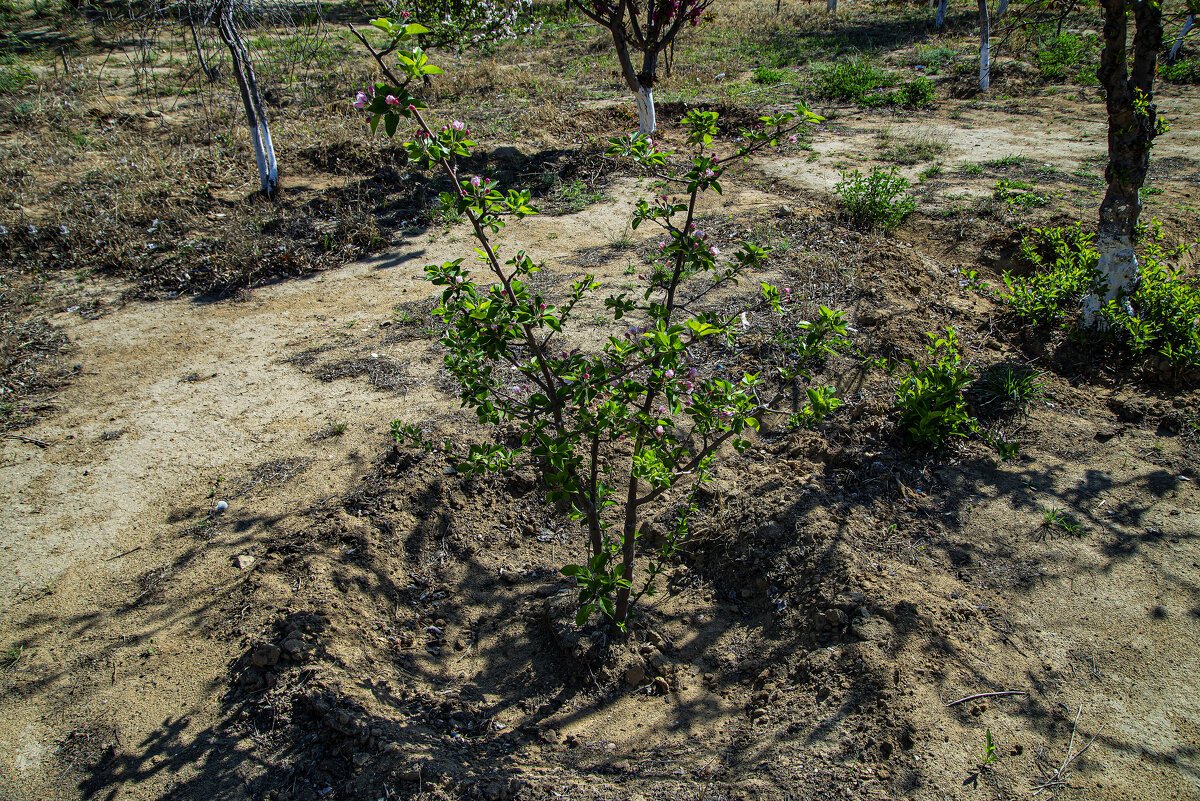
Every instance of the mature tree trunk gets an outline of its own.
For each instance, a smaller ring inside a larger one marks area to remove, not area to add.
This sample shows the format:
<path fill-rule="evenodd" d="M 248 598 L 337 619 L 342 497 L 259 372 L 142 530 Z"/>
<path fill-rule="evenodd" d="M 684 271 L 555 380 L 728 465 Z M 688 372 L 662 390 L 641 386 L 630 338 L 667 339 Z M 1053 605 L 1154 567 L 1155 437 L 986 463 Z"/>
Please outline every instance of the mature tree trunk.
<path fill-rule="evenodd" d="M 833 13 L 837 13 L 837 8 L 838 0 L 827 0 L 827 11 Z"/>
<path fill-rule="evenodd" d="M 1095 324 L 1097 310 L 1110 301 L 1121 298 L 1128 307 L 1127 296 L 1135 289 L 1140 273 L 1133 244 L 1141 209 L 1140 190 L 1148 172 L 1150 148 L 1157 131 L 1157 112 L 1153 99 L 1153 87 L 1158 51 L 1162 43 L 1162 5 L 1154 0 L 1101 0 L 1105 21 L 1103 31 L 1104 46 L 1097 75 L 1106 96 L 1109 162 L 1106 171 L 1107 191 L 1100 207 L 1097 246 L 1099 253 L 1099 270 L 1108 287 L 1103 297 L 1092 295 L 1085 300 L 1083 311 L 1085 325 Z M 1128 34 L 1127 11 L 1130 7 L 1133 11 L 1136 26 L 1132 65 L 1128 60 L 1126 48 Z"/>
<path fill-rule="evenodd" d="M 1191 13 L 1186 19 L 1181 31 L 1172 48 L 1167 61 L 1173 62 L 1178 58 L 1178 54 L 1185 37 L 1193 26 L 1195 15 Z"/>
<path fill-rule="evenodd" d="M 1009 0 L 999 0 L 996 14 L 997 18 L 1005 16 L 1007 14 L 1009 5 Z"/>
<path fill-rule="evenodd" d="M 987 91 L 990 86 L 990 24 L 987 0 L 978 0 L 981 31 L 980 36 L 979 79 L 979 91 Z"/>
<path fill-rule="evenodd" d="M 265 194 L 272 194 L 277 186 L 277 162 L 269 127 L 254 73 L 245 45 L 233 21 L 232 4 L 226 0 L 221 7 L 218 28 L 221 37 L 229 49 L 233 64 L 233 70 L 238 83 L 246 113 L 260 178 L 260 190 Z"/>
<path fill-rule="evenodd" d="M 938 0 L 937 5 L 937 12 L 935 20 L 935 28 L 940 30 L 944 27 L 947 8 L 948 0 Z"/>
<path fill-rule="evenodd" d="M 614 30 L 613 37 L 623 78 L 634 94 L 637 105 L 639 122 L 639 135 L 651 136 L 656 131 L 656 118 L 653 94 L 653 87 L 655 82 L 658 52 L 654 50 L 643 52 L 643 68 L 640 73 L 635 71 L 627 44 L 618 32 Z"/>

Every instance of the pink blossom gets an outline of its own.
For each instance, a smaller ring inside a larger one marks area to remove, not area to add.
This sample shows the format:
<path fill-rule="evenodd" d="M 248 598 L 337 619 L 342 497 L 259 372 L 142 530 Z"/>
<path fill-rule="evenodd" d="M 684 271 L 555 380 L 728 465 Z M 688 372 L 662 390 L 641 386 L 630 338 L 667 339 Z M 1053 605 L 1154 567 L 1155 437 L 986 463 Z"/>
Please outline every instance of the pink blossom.
<path fill-rule="evenodd" d="M 717 246 L 713 245 L 710 249 L 711 254 L 715 257 L 720 255 L 721 251 Z"/>
<path fill-rule="evenodd" d="M 463 132 L 466 128 L 465 123 L 455 120 L 450 124 L 454 131 Z"/>
<path fill-rule="evenodd" d="M 388 105 L 399 105 L 399 100 L 393 95 L 390 94 L 386 96 L 385 101 Z"/>
<path fill-rule="evenodd" d="M 669 380 L 669 379 L 673 379 L 675 374 L 673 368 L 668 368 L 664 373 L 664 377 Z"/>
<path fill-rule="evenodd" d="M 367 94 L 363 91 L 358 91 L 354 103 L 355 108 L 362 109 L 368 105 L 369 101 Z"/>
<path fill-rule="evenodd" d="M 469 182 L 472 187 L 477 189 L 480 188 L 482 182 L 480 176 L 473 176 Z"/>
<path fill-rule="evenodd" d="M 711 179 L 715 177 L 715 172 L 710 168 L 706 169 L 705 176 L 706 179 Z"/>
<path fill-rule="evenodd" d="M 664 429 L 662 425 L 657 425 L 655 431 L 656 435 L 660 437 L 664 435 Z"/>

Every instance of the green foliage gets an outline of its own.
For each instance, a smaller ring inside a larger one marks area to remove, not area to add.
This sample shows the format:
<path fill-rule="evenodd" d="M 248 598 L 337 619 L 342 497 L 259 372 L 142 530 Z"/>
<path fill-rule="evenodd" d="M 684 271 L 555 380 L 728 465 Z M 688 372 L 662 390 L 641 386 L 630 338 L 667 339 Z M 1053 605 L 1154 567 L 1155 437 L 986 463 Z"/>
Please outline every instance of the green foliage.
<path fill-rule="evenodd" d="M 845 403 L 836 396 L 836 387 L 826 385 L 822 386 L 810 387 L 806 389 L 807 403 L 800 411 L 789 419 L 789 424 L 798 427 L 810 428 L 815 426 L 831 413 Z"/>
<path fill-rule="evenodd" d="M 1028 275 L 1018 276 L 1006 271 L 1002 277 L 1008 291 L 1001 291 L 1000 298 L 1023 323 L 1051 323 L 1059 321 L 1069 312 L 1074 312 L 1083 296 L 1097 287 L 1100 279 L 1097 269 L 1099 255 L 1092 245 L 1093 237 L 1083 231 L 1080 223 L 1074 226 L 1053 228 L 1037 228 L 1022 240 L 1021 257 L 1031 270 Z"/>
<path fill-rule="evenodd" d="M 957 54 L 957 50 L 954 46 L 944 45 L 933 46 L 923 45 L 918 45 L 912 62 L 914 66 L 921 65 L 929 72 L 935 74 L 941 71 Z"/>
<path fill-rule="evenodd" d="M 709 465 L 725 446 L 744 452 L 761 419 L 784 395 L 759 397 L 761 378 L 751 372 L 732 378 L 701 374 L 706 348 L 735 339 L 743 309 L 720 313 L 695 310 L 680 301 L 735 284 L 744 273 L 762 267 L 767 250 L 747 241 L 724 255 L 695 224 L 696 203 L 704 191 L 722 191 L 721 180 L 728 167 L 798 128 L 821 120 L 805 108 L 761 117 L 755 129 L 742 131 L 742 145 L 720 162 L 707 149 L 718 122 L 715 112 L 690 113 L 682 123 L 694 150 L 685 174 L 667 172 L 669 154 L 648 137 L 632 136 L 611 140 L 606 156 L 635 163 L 674 189 L 637 202 L 629 227 L 660 227 L 666 239 L 645 270 L 642 288 L 598 297 L 602 285 L 589 274 L 572 283 L 563 301 L 553 306 L 535 287 L 539 265 L 523 250 L 504 258 L 493 235 L 510 219 L 533 214 L 529 190 L 501 190 L 487 179 L 459 177 L 456 158 L 469 154 L 466 126 L 454 121 L 436 132 L 415 104 L 407 109 L 418 130 L 405 148 L 414 163 L 446 173 L 455 188 L 454 209 L 471 223 L 477 242 L 478 277 L 459 259 L 425 267 L 426 279 L 443 291 L 434 314 L 442 320 L 446 368 L 456 381 L 462 405 L 474 411 L 481 424 L 505 428 L 493 443 L 430 442 L 417 426 L 392 423 L 395 440 L 429 451 L 443 448 L 459 474 L 505 471 L 527 464 L 540 472 L 550 504 L 562 504 L 588 534 L 588 558 L 561 571 L 578 582 L 581 624 L 597 611 L 623 629 L 633 603 L 650 591 L 677 539 L 685 535 L 697 488 L 707 479 Z M 636 592 L 634 570 L 642 521 L 655 501 L 674 490 L 673 505 L 685 496 L 674 533 L 651 559 L 640 590 Z M 624 320 L 625 332 L 586 352 L 570 346 L 569 329 L 594 308 L 607 325 Z M 747 309 L 780 309 L 785 292 L 763 283 L 761 300 Z M 362 106 L 376 124 L 380 112 L 364 97 Z M 820 412 L 827 413 L 833 401 L 822 391 Z M 829 332 L 841 317 L 830 311 Z"/>
<path fill-rule="evenodd" d="M 577 178 L 567 182 L 559 182 L 555 184 L 550 194 L 550 199 L 560 205 L 560 211 L 565 214 L 579 212 L 596 203 L 600 202 L 604 196 L 602 191 L 590 188 L 581 180 Z"/>
<path fill-rule="evenodd" d="M 0 95 L 17 93 L 26 86 L 34 83 L 35 79 L 30 69 L 22 64 L 0 65 Z"/>
<path fill-rule="evenodd" d="M 1165 263 L 1165 259 L 1180 255 L 1183 251 L 1166 252 L 1152 239 L 1146 245 L 1141 281 L 1129 299 L 1132 314 L 1115 299 L 1099 312 L 1108 325 L 1110 333 L 1136 357 L 1153 353 L 1165 358 L 1177 369 L 1200 367 L 1200 279 Z"/>
<path fill-rule="evenodd" d="M 1191 60 L 1181 58 L 1174 62 L 1167 64 L 1160 64 L 1158 71 L 1158 77 L 1165 81 L 1173 83 L 1190 84 L 1200 83 L 1200 64 Z"/>
<path fill-rule="evenodd" d="M 752 78 L 755 83 L 762 85 L 772 85 L 780 83 L 785 79 L 786 75 L 782 70 L 776 68 L 764 66 L 757 66 L 754 71 Z"/>
<path fill-rule="evenodd" d="M 1094 36 L 1085 37 L 1074 33 L 1062 33 L 1043 43 L 1034 53 L 1036 63 L 1044 78 L 1049 81 L 1060 81 L 1084 76 L 1094 63 L 1098 52 L 1098 39 Z"/>
<path fill-rule="evenodd" d="M 866 177 L 857 170 L 841 172 L 842 180 L 834 187 L 855 224 L 866 227 L 878 227 L 888 230 L 894 229 L 910 213 L 915 209 L 915 202 L 907 193 L 909 181 L 898 175 L 895 169 L 886 170 L 874 166 Z"/>
<path fill-rule="evenodd" d="M 1034 186 L 1032 182 L 1014 179 L 1001 179 L 996 182 L 993 192 L 993 197 L 1011 208 L 1016 207 L 1025 209 L 1044 206 L 1048 203 L 1049 197 L 1033 191 Z"/>
<path fill-rule="evenodd" d="M 890 102 L 889 96 L 882 91 L 897 84 L 894 75 L 873 65 L 869 60 L 860 56 L 855 56 L 828 67 L 818 75 L 818 87 L 823 97 L 836 100 L 848 101 L 867 106 L 884 106 Z"/>
<path fill-rule="evenodd" d="M 898 102 L 902 105 L 917 108 L 928 108 L 934 105 L 935 96 L 933 82 L 925 76 L 918 76 L 900 86 L 897 95 Z"/>
<path fill-rule="evenodd" d="M 972 391 L 980 407 L 989 411 L 1000 413 L 1014 411 L 1024 411 L 1030 402 L 1040 395 L 1045 386 L 1038 372 L 1028 365 L 997 364 L 982 372 L 978 379 L 972 386 Z"/>
<path fill-rule="evenodd" d="M 915 359 L 906 360 L 910 373 L 902 379 L 896 390 L 895 408 L 899 413 L 898 426 L 908 440 L 915 444 L 932 447 L 940 447 L 956 437 L 965 438 L 977 430 L 978 424 L 968 411 L 962 392 L 972 379 L 970 372 L 963 366 L 956 333 L 953 328 L 948 328 L 944 337 L 927 334 L 931 341 L 926 347 L 930 361 L 924 364 Z"/>

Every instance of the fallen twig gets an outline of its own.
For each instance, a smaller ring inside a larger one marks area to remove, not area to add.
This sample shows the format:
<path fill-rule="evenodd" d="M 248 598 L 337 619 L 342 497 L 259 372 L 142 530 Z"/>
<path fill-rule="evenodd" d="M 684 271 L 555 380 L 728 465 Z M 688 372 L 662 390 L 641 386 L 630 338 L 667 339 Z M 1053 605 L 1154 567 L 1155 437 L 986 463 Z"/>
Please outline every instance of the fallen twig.
<path fill-rule="evenodd" d="M 2 432 L 2 436 L 9 438 L 18 440 L 32 444 L 42 448 L 46 448 L 49 447 L 49 443 L 40 440 L 25 436 L 6 432 Z"/>
<path fill-rule="evenodd" d="M 1002 691 L 983 693 L 968 696 L 951 702 L 945 705 L 948 708 L 970 701 L 983 698 L 1022 695 L 1028 695 L 1028 691 L 1009 690 Z"/>

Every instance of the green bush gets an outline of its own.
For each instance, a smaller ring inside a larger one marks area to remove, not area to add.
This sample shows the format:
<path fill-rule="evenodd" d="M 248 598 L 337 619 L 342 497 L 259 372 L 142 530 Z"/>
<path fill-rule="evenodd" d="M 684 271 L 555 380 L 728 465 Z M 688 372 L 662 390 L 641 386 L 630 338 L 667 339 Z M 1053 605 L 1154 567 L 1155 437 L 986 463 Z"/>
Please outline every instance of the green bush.
<path fill-rule="evenodd" d="M 892 74 L 871 64 L 867 59 L 857 56 L 831 66 L 819 75 L 819 89 L 823 97 L 838 100 L 848 101 L 867 106 L 882 106 L 891 103 L 891 97 L 882 91 L 895 85 L 896 79 Z"/>
<path fill-rule="evenodd" d="M 944 337 L 927 334 L 931 342 L 925 346 L 931 361 L 924 365 L 915 359 L 905 360 L 911 373 L 902 380 L 896 390 L 895 409 L 899 412 L 898 425 L 905 437 L 915 444 L 938 448 L 956 437 L 966 437 L 978 430 L 978 423 L 968 411 L 963 392 L 972 379 L 971 373 L 963 366 L 956 332 L 951 326 Z"/>
<path fill-rule="evenodd" d="M 930 79 L 924 76 L 918 76 L 900 87 L 897 93 L 897 101 L 903 105 L 918 108 L 925 108 L 933 106 L 935 98 L 933 83 Z"/>
<path fill-rule="evenodd" d="M 1073 226 L 1054 228 L 1037 228 L 1021 242 L 1021 258 L 1031 269 L 1030 275 L 1018 276 L 1006 271 L 1002 276 L 1008 292 L 1000 292 L 1000 298 L 1023 323 L 1045 323 L 1058 321 L 1069 312 L 1075 311 L 1084 294 L 1096 287 L 1099 277 L 1097 270 L 1098 254 L 1092 245 L 1093 237 L 1084 232 L 1080 223 Z"/>
<path fill-rule="evenodd" d="M 842 180 L 834 188 L 856 225 L 867 227 L 878 227 L 888 230 L 894 229 L 904 218 L 915 209 L 915 201 L 907 194 L 908 180 L 898 175 L 895 168 L 886 170 L 874 166 L 866 177 L 857 170 L 841 172 Z"/>

